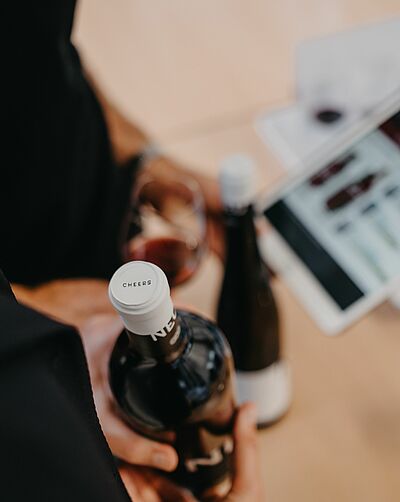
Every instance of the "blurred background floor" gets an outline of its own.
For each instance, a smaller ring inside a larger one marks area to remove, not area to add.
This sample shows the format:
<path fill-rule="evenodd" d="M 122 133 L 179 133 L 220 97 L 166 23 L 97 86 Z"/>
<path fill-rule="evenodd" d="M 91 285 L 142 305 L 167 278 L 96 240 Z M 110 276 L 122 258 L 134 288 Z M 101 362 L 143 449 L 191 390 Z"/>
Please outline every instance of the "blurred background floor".
<path fill-rule="evenodd" d="M 75 39 L 85 63 L 104 91 L 128 117 L 142 125 L 166 150 L 191 167 L 215 176 L 218 163 L 224 155 L 236 151 L 246 151 L 258 160 L 264 186 L 270 185 L 282 175 L 282 168 L 254 133 L 253 121 L 256 114 L 270 107 L 291 102 L 294 98 L 294 56 L 297 44 L 307 38 L 323 35 L 400 14 L 400 0 L 309 0 L 276 2 L 259 0 L 151 0 L 80 0 Z M 398 502 L 400 498 L 400 313 L 388 305 L 381 306 L 341 336 L 334 338 L 325 337 L 301 308 L 282 282 L 276 279 L 274 286 L 282 313 L 285 348 L 293 369 L 294 399 L 290 412 L 282 421 L 261 434 L 268 502 Z M 216 258 L 209 257 L 192 282 L 178 290 L 176 296 L 213 316 L 222 269 Z M 210 296 L 210 277 L 215 277 L 213 292 Z"/>

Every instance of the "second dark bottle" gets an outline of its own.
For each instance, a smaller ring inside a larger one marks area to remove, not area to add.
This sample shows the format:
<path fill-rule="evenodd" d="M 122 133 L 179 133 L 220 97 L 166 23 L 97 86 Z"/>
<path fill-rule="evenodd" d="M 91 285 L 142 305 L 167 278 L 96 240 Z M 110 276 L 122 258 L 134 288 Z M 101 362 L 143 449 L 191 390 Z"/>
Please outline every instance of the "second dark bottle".
<path fill-rule="evenodd" d="M 225 272 L 219 301 L 217 317 L 219 325 L 227 337 L 231 346 L 235 362 L 237 381 L 237 390 L 239 403 L 250 400 L 256 403 L 258 410 L 258 427 L 265 426 L 277 420 L 287 411 L 291 397 L 288 365 L 281 357 L 279 316 L 275 300 L 269 282 L 269 273 L 259 254 L 256 235 L 252 202 L 254 196 L 255 168 L 250 158 L 240 155 L 236 155 L 224 160 L 220 176 L 221 195 L 225 209 L 226 242 L 227 246 Z"/>

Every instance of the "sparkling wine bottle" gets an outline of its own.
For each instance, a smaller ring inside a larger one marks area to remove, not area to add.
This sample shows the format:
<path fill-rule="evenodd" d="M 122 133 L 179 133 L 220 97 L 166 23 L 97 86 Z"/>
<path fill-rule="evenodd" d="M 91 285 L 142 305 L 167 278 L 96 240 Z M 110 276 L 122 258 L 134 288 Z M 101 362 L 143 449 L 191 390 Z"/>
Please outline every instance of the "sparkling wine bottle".
<path fill-rule="evenodd" d="M 229 492 L 231 485 L 232 428 L 236 406 L 233 387 L 234 370 L 230 349 L 220 330 L 211 322 L 197 315 L 183 311 L 175 311 L 171 299 L 167 278 L 161 269 L 153 264 L 141 261 L 134 261 L 124 265 L 116 271 L 110 282 L 109 295 L 112 303 L 124 322 L 125 329 L 117 341 L 112 354 L 109 368 L 110 382 L 117 406 L 122 417 L 136 431 L 152 439 L 173 444 L 179 454 L 179 464 L 176 472 L 172 474 L 173 479 L 190 490 L 202 500 L 219 500 Z"/>
<path fill-rule="evenodd" d="M 255 170 L 251 159 L 241 155 L 236 155 L 226 159 L 223 164 L 220 177 L 221 194 L 225 209 L 226 241 L 227 247 L 225 271 L 219 302 L 217 316 L 219 325 L 226 335 L 231 346 L 235 362 L 238 397 L 240 403 L 249 400 L 256 402 L 258 410 L 258 427 L 266 426 L 279 419 L 287 411 L 290 401 L 290 380 L 287 362 L 281 358 L 279 319 L 276 303 L 270 286 L 268 271 L 260 256 L 257 243 L 252 202 L 254 194 Z"/>

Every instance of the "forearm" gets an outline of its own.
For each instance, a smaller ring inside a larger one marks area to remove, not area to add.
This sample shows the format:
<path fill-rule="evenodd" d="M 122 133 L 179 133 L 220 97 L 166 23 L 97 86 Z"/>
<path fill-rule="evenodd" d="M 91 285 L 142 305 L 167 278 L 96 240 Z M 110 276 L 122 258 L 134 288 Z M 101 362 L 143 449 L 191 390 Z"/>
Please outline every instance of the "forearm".
<path fill-rule="evenodd" d="M 102 108 L 107 126 L 114 157 L 118 164 L 123 164 L 132 157 L 141 154 L 150 141 L 146 133 L 141 128 L 129 121 L 107 97 L 106 97 L 90 74 L 86 73 L 86 76 Z"/>

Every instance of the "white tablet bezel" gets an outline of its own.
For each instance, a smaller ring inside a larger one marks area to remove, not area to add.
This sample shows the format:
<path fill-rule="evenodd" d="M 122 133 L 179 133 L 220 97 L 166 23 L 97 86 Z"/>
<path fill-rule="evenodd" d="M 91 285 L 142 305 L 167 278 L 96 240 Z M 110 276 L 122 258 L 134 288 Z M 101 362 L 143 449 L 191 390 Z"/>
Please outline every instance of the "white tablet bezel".
<path fill-rule="evenodd" d="M 393 294 L 400 289 L 400 275 L 371 294 L 364 296 L 345 310 L 341 310 L 327 292 L 279 233 L 276 229 L 269 225 L 269 231 L 260 238 L 260 250 L 264 257 L 271 266 L 284 280 L 311 316 L 327 335 L 336 335 L 373 308 L 387 299 Z M 305 180 L 344 153 L 356 142 L 369 133 L 400 110 L 400 92 L 389 98 L 372 112 L 364 120 L 349 131 L 337 136 L 335 140 L 325 149 L 320 151 L 306 161 L 301 172 L 280 183 L 258 202 L 256 207 L 257 213 L 261 214 L 269 207 L 281 199 L 298 184 Z"/>

